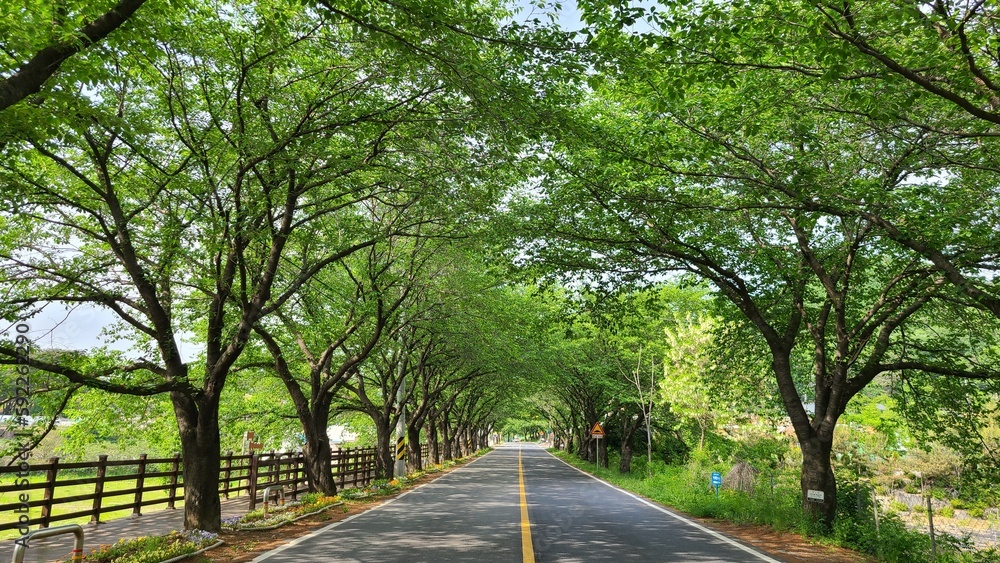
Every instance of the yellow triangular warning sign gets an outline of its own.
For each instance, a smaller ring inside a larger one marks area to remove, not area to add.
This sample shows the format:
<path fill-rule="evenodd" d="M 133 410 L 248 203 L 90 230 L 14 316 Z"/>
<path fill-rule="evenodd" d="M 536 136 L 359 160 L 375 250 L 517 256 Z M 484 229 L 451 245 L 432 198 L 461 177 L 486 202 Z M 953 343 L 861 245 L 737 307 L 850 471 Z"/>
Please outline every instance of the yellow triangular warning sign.
<path fill-rule="evenodd" d="M 605 436 L 604 431 L 599 422 L 596 422 L 591 431 L 591 436 L 595 438 L 602 438 Z"/>

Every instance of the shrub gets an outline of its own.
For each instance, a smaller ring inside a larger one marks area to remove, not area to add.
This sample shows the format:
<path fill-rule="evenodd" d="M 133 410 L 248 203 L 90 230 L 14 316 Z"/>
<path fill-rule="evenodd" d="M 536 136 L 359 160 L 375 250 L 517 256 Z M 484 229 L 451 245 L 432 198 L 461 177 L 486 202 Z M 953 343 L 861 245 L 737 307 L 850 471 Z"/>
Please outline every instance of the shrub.
<path fill-rule="evenodd" d="M 949 505 L 941 508 L 937 512 L 943 517 L 949 518 L 953 518 L 955 514 L 955 508 Z"/>
<path fill-rule="evenodd" d="M 889 509 L 894 512 L 909 512 L 910 509 L 908 505 L 902 502 L 897 500 L 890 501 Z"/>
<path fill-rule="evenodd" d="M 323 494 L 318 492 L 307 492 L 300 496 L 301 503 L 304 505 L 309 505 L 316 504 L 322 497 L 323 499 Z"/>

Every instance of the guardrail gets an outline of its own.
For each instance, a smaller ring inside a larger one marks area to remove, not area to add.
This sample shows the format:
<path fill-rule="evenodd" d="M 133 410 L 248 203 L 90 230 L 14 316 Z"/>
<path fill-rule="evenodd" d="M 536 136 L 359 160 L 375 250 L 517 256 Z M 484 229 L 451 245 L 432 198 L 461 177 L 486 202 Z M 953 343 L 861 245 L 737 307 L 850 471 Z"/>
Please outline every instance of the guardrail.
<path fill-rule="evenodd" d="M 74 543 L 74 547 L 71 553 L 71 563 L 80 563 L 83 559 L 84 535 L 82 527 L 76 524 L 71 524 L 53 528 L 43 529 L 33 531 L 26 534 L 17 540 L 13 554 L 12 563 L 22 563 L 31 539 L 40 539 L 69 533 L 73 533 L 75 537 Z"/>
<path fill-rule="evenodd" d="M 110 460 L 103 454 L 96 462 L 63 463 L 57 458 L 49 458 L 48 463 L 28 465 L 27 474 L 34 476 L 45 474 L 43 479 L 29 478 L 27 484 L 21 479 L 13 479 L 16 483 L 0 485 L 0 499 L 12 492 L 14 499 L 25 493 L 30 499 L 27 503 L 13 502 L 0 504 L 0 514 L 13 514 L 27 506 L 33 509 L 40 508 L 40 515 L 25 521 L 0 522 L 0 531 L 36 525 L 45 529 L 55 522 L 88 517 L 93 524 L 99 523 L 103 514 L 115 511 L 131 510 L 133 515 L 140 515 L 144 507 L 159 505 L 174 509 L 178 501 L 184 499 L 180 455 L 167 458 L 148 458 L 145 454 L 134 460 Z M 221 458 L 219 493 L 226 498 L 234 495 L 249 494 L 249 510 L 254 509 L 264 488 L 272 485 L 287 486 L 292 499 L 307 487 L 302 452 L 270 452 L 235 456 L 231 451 Z M 339 487 L 364 486 L 373 479 L 375 467 L 375 450 L 371 448 L 335 450 L 332 455 L 333 472 Z M 10 480 L 25 469 L 14 467 L 0 467 L 0 480 Z M 60 491 L 70 487 L 88 486 L 87 493 L 59 496 Z M 126 488 L 106 490 L 115 483 L 129 483 Z M 166 493 L 157 498 L 148 498 L 147 494 L 161 491 Z M 79 510 L 79 503 L 90 503 L 90 508 Z M 77 504 L 76 509 L 59 510 L 73 503 Z M 41 491 L 43 498 L 37 498 L 37 491 Z"/>

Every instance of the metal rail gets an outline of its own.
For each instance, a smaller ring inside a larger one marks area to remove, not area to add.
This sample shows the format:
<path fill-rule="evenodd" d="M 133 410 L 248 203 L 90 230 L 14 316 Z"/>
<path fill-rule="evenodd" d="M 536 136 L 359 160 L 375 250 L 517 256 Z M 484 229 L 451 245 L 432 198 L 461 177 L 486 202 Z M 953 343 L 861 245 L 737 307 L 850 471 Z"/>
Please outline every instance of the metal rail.
<path fill-rule="evenodd" d="M 25 552 L 29 546 L 29 542 L 33 539 L 40 539 L 68 533 L 73 533 L 75 537 L 74 549 L 71 553 L 70 561 L 73 563 L 80 563 L 83 559 L 84 534 L 83 529 L 80 525 L 73 524 L 50 528 L 46 528 L 28 532 L 15 541 L 15 547 L 13 555 L 12 563 L 23 563 Z"/>
<path fill-rule="evenodd" d="M 265 488 L 263 496 L 263 508 L 265 513 L 266 513 L 269 505 L 268 501 L 271 493 L 275 490 L 277 491 L 281 506 L 285 505 L 285 500 L 284 487 L 275 485 Z"/>

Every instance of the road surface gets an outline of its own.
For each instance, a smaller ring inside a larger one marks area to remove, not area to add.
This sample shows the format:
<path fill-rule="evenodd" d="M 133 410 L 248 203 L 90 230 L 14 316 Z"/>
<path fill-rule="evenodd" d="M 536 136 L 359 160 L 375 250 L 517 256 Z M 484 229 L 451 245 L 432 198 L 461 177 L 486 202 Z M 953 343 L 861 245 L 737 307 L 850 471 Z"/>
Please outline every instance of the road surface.
<path fill-rule="evenodd" d="M 253 560 L 268 563 L 323 561 L 368 562 L 583 562 L 600 561 L 740 563 L 780 561 L 577 471 L 535 445 L 508 444 L 467 465 L 401 495 L 380 506 L 324 528 Z"/>

